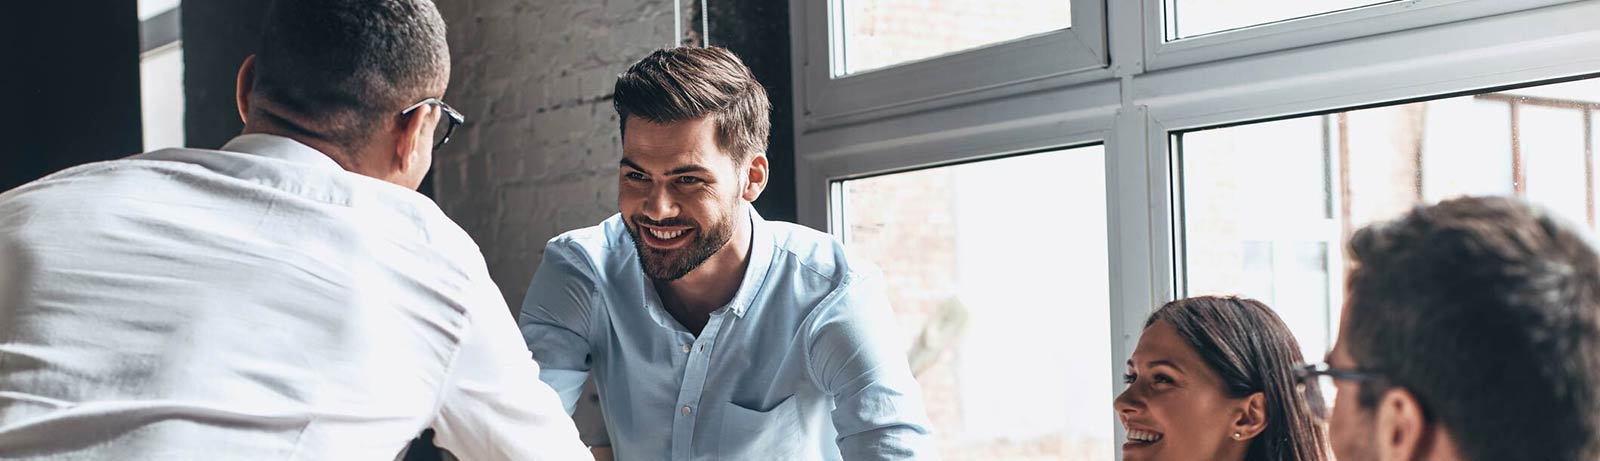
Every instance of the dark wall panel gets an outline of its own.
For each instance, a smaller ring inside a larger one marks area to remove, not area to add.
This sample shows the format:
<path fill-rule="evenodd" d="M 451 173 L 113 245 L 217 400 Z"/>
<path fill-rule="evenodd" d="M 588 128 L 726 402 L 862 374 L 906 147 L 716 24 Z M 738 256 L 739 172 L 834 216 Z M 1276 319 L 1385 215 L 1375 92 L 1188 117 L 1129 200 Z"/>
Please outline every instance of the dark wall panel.
<path fill-rule="evenodd" d="M 181 18 L 181 35 L 184 44 L 185 116 L 186 143 L 189 147 L 215 149 L 239 134 L 243 127 L 234 98 L 237 72 L 242 63 L 258 46 L 262 23 L 271 2 L 262 0 L 202 0 L 184 2 Z"/>
<path fill-rule="evenodd" d="M 6 190 L 70 166 L 136 154 L 142 149 L 139 74 L 139 26 L 135 2 L 126 0 L 95 0 L 86 2 L 14 2 L 6 6 L 8 20 L 3 24 L 10 36 L 5 56 L 14 56 L 0 70 L 13 94 L 0 135 L 5 138 L 0 156 L 0 190 Z"/>
<path fill-rule="evenodd" d="M 707 36 L 709 44 L 727 48 L 740 56 L 767 90 L 772 104 L 772 126 L 768 152 L 771 172 L 768 188 L 753 205 L 766 219 L 792 222 L 797 218 L 796 189 L 794 176 L 795 140 L 793 126 L 792 92 L 788 3 L 779 1 L 707 0 Z"/>

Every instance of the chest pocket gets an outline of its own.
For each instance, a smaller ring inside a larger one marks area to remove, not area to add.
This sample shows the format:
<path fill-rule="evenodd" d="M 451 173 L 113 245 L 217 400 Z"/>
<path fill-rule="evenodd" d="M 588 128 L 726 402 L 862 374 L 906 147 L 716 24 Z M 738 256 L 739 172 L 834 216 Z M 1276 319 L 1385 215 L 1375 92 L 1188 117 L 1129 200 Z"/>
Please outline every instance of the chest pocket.
<path fill-rule="evenodd" d="M 791 395 L 783 399 L 775 405 L 765 409 L 747 407 L 731 401 L 722 413 L 723 429 L 720 434 L 723 452 L 728 459 L 752 459 L 777 460 L 804 459 L 803 441 L 810 439 L 803 432 L 795 396 Z"/>

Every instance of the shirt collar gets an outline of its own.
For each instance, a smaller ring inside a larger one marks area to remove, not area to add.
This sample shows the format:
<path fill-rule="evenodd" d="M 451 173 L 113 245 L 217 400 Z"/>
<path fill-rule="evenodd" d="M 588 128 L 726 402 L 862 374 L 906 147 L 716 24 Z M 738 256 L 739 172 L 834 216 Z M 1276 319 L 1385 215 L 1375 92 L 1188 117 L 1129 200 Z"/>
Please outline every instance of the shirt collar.
<path fill-rule="evenodd" d="M 743 206 L 747 210 L 751 226 L 751 244 L 746 271 L 736 295 L 727 307 L 737 316 L 742 318 L 763 286 L 770 267 L 773 254 L 772 236 L 765 222 L 754 208 L 747 203 Z"/>
<path fill-rule="evenodd" d="M 289 162 L 339 170 L 344 169 L 329 156 L 309 146 L 287 137 L 260 133 L 251 133 L 235 137 L 220 149 L 224 151 L 250 154 L 283 160 Z"/>

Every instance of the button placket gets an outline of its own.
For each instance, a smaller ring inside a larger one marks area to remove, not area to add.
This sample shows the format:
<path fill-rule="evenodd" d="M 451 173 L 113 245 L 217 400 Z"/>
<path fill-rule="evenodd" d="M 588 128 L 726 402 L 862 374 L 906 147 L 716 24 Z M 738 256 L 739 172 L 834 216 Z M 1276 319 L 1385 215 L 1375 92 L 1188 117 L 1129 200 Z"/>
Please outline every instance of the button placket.
<path fill-rule="evenodd" d="M 695 412 L 695 407 L 702 407 L 700 400 L 708 377 L 709 361 L 708 351 L 714 350 L 715 339 L 727 318 L 726 310 L 713 314 L 699 337 L 680 347 L 688 353 L 678 400 L 680 406 L 673 427 L 672 460 L 688 460 L 692 458 L 692 443 L 698 415 Z"/>

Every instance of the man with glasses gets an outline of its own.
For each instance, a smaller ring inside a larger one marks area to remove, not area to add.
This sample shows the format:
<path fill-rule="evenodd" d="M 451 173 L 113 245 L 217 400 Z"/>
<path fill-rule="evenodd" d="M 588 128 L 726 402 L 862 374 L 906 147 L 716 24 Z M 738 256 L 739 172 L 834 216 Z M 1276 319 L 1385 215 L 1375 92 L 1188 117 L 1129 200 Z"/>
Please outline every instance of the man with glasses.
<path fill-rule="evenodd" d="M 428 199 L 415 192 L 439 147 L 465 118 L 441 101 L 450 72 L 444 21 L 429 0 L 278 0 L 269 11 L 259 53 L 245 61 L 238 75 L 237 103 L 246 128 L 220 150 L 168 149 L 70 169 L 0 194 L 0 459 L 393 460 L 421 430 L 432 428 L 438 445 L 465 460 L 583 459 L 589 456 L 553 390 L 543 384 L 475 244 Z"/>
<path fill-rule="evenodd" d="M 1320 387 L 1329 406 L 1319 409 L 1328 420 L 1334 451 L 1339 460 L 1414 460 L 1531 461 L 1600 459 L 1600 290 L 1600 258 L 1581 232 L 1543 211 L 1509 198 L 1462 198 L 1415 210 L 1398 220 L 1364 228 L 1348 244 L 1352 267 L 1339 339 L 1325 363 L 1301 369 L 1302 388 Z"/>

